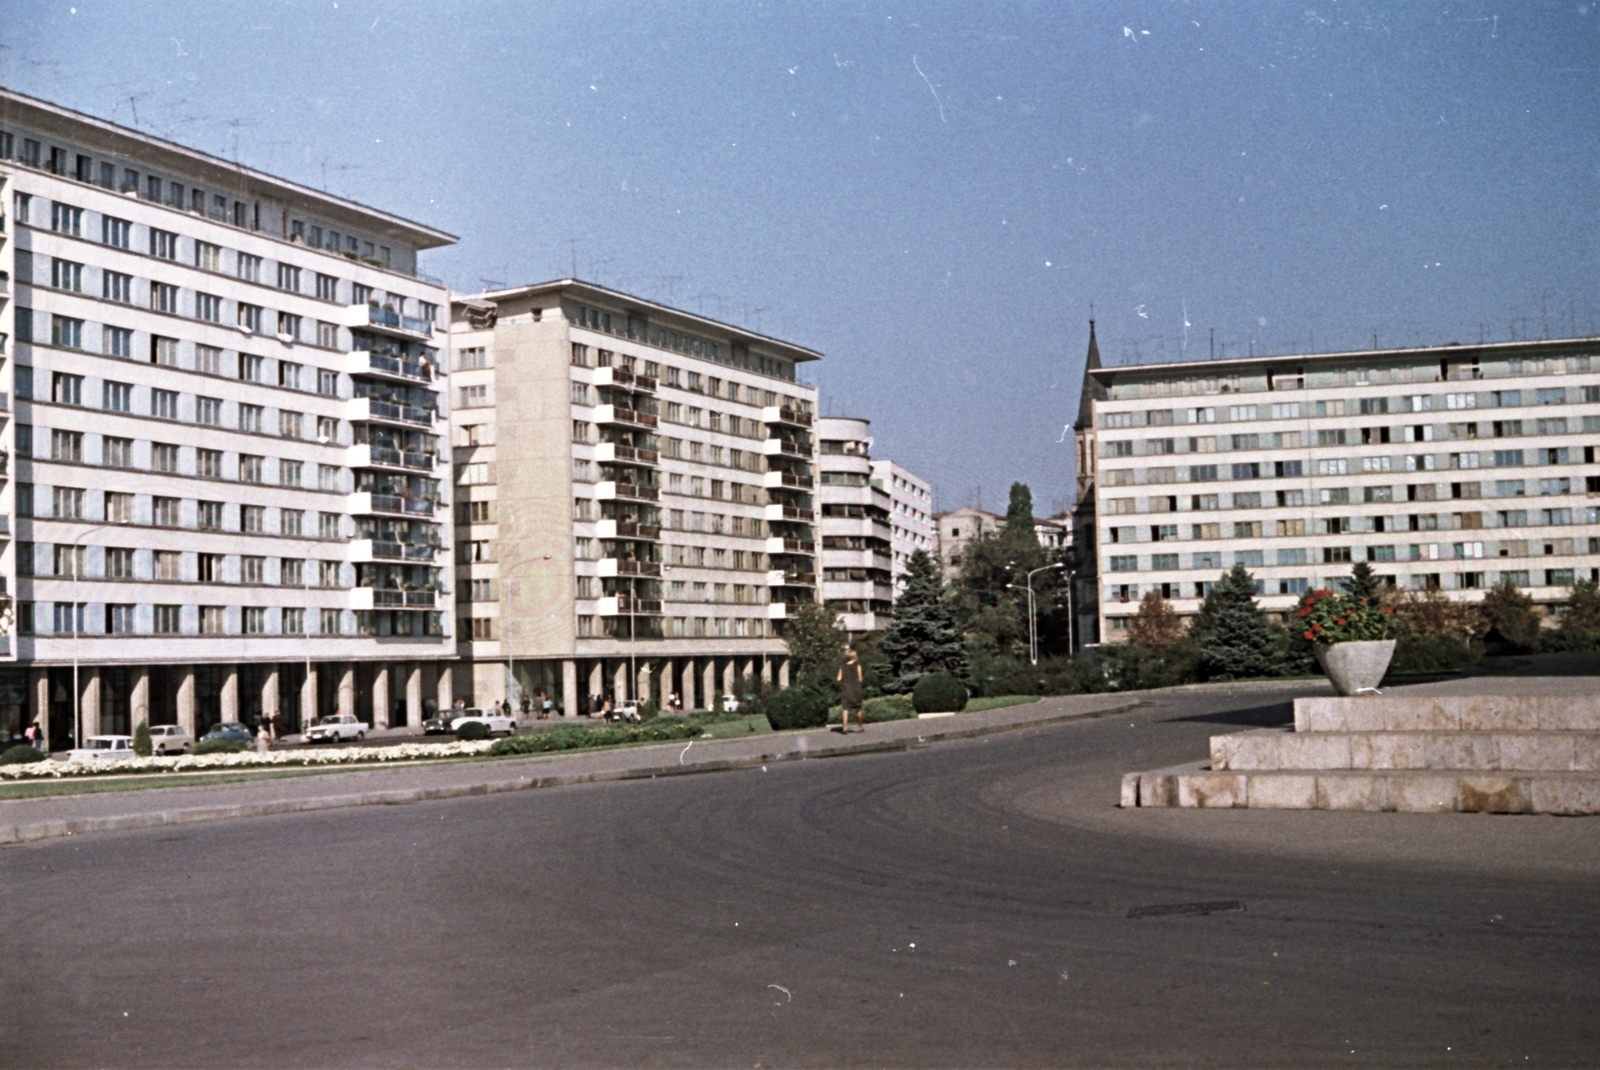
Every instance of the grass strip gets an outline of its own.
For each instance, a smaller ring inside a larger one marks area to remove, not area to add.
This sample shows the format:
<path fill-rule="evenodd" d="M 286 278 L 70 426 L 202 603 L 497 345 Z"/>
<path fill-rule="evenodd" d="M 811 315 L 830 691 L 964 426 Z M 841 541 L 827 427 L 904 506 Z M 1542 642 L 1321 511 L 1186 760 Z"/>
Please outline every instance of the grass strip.
<path fill-rule="evenodd" d="M 966 708 L 963 712 L 970 713 L 1036 703 L 1040 700 L 1040 696 L 1024 695 L 1017 696 L 1004 696 L 982 697 L 969 699 Z"/>

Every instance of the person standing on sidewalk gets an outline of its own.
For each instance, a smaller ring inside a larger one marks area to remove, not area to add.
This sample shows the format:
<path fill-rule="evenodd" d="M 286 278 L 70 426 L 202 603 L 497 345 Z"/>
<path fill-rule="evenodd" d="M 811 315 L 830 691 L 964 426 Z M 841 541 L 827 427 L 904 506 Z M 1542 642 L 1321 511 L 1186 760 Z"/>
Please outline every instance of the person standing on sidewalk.
<path fill-rule="evenodd" d="M 856 714 L 859 731 L 864 731 L 862 681 L 862 672 L 857 653 L 853 650 L 847 650 L 844 661 L 835 679 L 840 683 L 841 699 L 841 732 L 849 733 L 849 719 L 852 712 Z"/>

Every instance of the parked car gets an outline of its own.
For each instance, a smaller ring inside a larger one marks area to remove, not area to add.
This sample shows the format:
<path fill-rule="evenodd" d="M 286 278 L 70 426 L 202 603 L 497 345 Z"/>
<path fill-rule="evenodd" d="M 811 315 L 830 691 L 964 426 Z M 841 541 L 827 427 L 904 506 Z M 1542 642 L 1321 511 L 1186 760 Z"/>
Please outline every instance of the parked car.
<path fill-rule="evenodd" d="M 312 726 L 305 731 L 304 736 L 307 743 L 322 742 L 338 742 L 350 739 L 363 740 L 366 726 L 351 714 L 323 716 L 315 721 Z"/>
<path fill-rule="evenodd" d="M 496 706 L 489 708 L 470 708 L 455 712 L 451 720 L 451 731 L 458 731 L 461 726 L 471 720 L 485 724 L 491 734 L 502 733 L 507 735 L 514 734 L 517 729 L 517 721 L 515 716 L 502 713 Z"/>
<path fill-rule="evenodd" d="M 453 731 L 451 722 L 456 715 L 454 711 L 442 713 L 436 713 L 423 721 L 424 735 L 448 734 Z"/>
<path fill-rule="evenodd" d="M 69 750 L 68 761 L 81 762 L 105 762 L 129 759 L 135 756 L 132 746 L 132 736 L 109 735 L 107 736 L 91 736 L 83 740 L 82 746 Z"/>
<path fill-rule="evenodd" d="M 250 745 L 254 739 L 254 735 L 247 726 L 240 722 L 220 722 L 201 737 L 201 743 L 217 739 L 238 741 Z"/>
<path fill-rule="evenodd" d="M 182 727 L 175 725 L 150 725 L 149 729 L 151 737 L 152 753 L 156 755 L 163 755 L 187 753 L 193 746 L 193 739 Z"/>

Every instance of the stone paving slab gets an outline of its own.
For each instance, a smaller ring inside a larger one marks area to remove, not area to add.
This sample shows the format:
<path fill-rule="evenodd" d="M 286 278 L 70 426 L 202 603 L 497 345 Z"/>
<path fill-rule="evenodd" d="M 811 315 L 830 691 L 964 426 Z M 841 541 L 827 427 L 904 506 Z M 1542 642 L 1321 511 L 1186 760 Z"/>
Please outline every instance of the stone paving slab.
<path fill-rule="evenodd" d="M 1407 769 L 1600 771 L 1600 732 L 1566 731 L 1391 731 L 1298 733 L 1283 729 L 1264 729 L 1214 736 L 1210 741 L 1211 765 L 1215 770 L 1240 772 L 1330 769 Z"/>
<path fill-rule="evenodd" d="M 0 801 L 0 846 L 71 835 L 365 805 L 384 805 L 586 783 L 729 770 L 779 762 L 908 749 L 945 740 L 966 738 L 1126 710 L 1141 701 L 1124 693 L 1044 698 L 1036 703 L 944 718 L 881 722 L 849 736 L 826 730 L 621 748 L 574 754 L 392 766 L 203 786 L 147 789 Z"/>
<path fill-rule="evenodd" d="M 1600 731 L 1600 695 L 1575 691 L 1559 694 L 1531 692 L 1516 694 L 1423 694 L 1409 690 L 1378 696 L 1342 698 L 1304 697 L 1295 699 L 1295 729 L 1302 733 L 1381 731 L 1400 732 L 1441 731 Z"/>

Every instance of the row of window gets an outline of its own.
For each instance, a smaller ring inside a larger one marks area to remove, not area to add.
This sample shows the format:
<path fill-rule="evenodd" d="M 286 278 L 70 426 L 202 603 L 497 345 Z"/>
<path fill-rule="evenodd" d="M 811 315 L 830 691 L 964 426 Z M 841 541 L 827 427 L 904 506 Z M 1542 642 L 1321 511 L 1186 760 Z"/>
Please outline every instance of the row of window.
<path fill-rule="evenodd" d="M 1414 425 L 1329 429 L 1316 431 L 1314 440 L 1298 432 L 1251 433 L 1183 438 L 1158 438 L 1139 440 L 1106 440 L 1099 445 L 1102 458 L 1168 455 L 1186 453 L 1239 452 L 1273 449 L 1298 449 L 1313 442 L 1319 448 L 1344 446 L 1477 439 L 1481 428 L 1486 429 L 1485 438 L 1510 438 L 1528 436 L 1556 436 L 1580 432 L 1600 432 L 1600 416 L 1585 416 L 1581 420 L 1556 417 L 1525 421 L 1520 419 L 1443 425 Z"/>
<path fill-rule="evenodd" d="M 79 317 L 51 314 L 49 344 L 59 348 L 94 352 L 125 359 L 148 359 L 149 363 L 177 367 L 178 340 L 150 334 L 146 342 L 138 340 L 134 329 L 90 322 Z M 337 325 L 315 320 L 315 335 L 305 337 L 305 320 L 300 316 L 280 311 L 276 315 L 276 333 L 280 340 L 311 343 L 323 349 L 342 351 Z M 15 331 L 17 342 L 44 343 L 42 314 L 21 306 L 16 309 Z M 221 326 L 224 322 L 221 299 L 197 293 L 193 318 Z M 262 334 L 264 317 L 270 310 L 238 302 L 238 325 L 253 334 Z M 177 289 L 153 285 L 151 292 L 152 310 L 180 315 Z M 220 369 L 196 368 L 211 374 L 223 374 Z M 98 344 L 92 328 L 99 328 Z M 250 378 L 242 370 L 238 378 Z"/>
<path fill-rule="evenodd" d="M 1142 469 L 1147 484 L 1214 482 L 1231 479 L 1235 481 L 1280 478 L 1303 478 L 1310 475 L 1337 476 L 1366 473 L 1471 470 L 1487 467 L 1520 467 L 1595 463 L 1595 446 L 1499 450 L 1481 453 L 1475 452 L 1355 458 L 1325 458 L 1310 462 L 1300 460 L 1194 465 L 1183 468 L 1165 467 Z M 1137 469 L 1105 469 L 1102 475 L 1107 486 L 1137 485 Z"/>
<path fill-rule="evenodd" d="M 1194 541 L 1208 541 L 1226 538 L 1304 537 L 1309 534 L 1381 533 L 1385 531 L 1466 530 L 1527 527 L 1532 526 L 1565 526 L 1600 522 L 1600 509 L 1558 507 L 1536 510 L 1501 510 L 1488 513 L 1468 512 L 1449 514 L 1413 514 L 1406 516 L 1327 517 L 1310 520 L 1300 518 L 1271 521 L 1256 520 L 1186 525 L 1160 524 L 1146 528 L 1112 527 L 1107 529 L 1107 544 L 1123 544 L 1143 541 L 1140 536 L 1146 534 L 1151 542 L 1177 541 L 1184 537 Z"/>
<path fill-rule="evenodd" d="M 196 583 L 221 583 L 294 587 L 345 588 L 343 562 L 330 560 L 218 554 L 108 546 L 95 548 L 100 551 L 91 558 L 90 547 L 65 543 L 56 544 L 21 542 L 17 544 L 18 575 L 65 578 Z"/>
<path fill-rule="evenodd" d="M 285 409 L 270 410 L 265 406 L 173 391 L 107 379 L 98 380 L 100 387 L 99 408 L 112 412 L 143 415 L 163 420 L 192 422 L 196 424 L 254 434 L 275 434 L 282 438 L 305 439 L 307 430 L 306 413 Z M 54 404 L 84 408 L 86 376 L 55 371 L 51 376 L 49 400 Z M 33 368 L 19 364 L 15 369 L 14 382 L 18 399 L 28 400 L 34 397 Z M 325 416 L 316 418 L 316 436 L 320 442 L 338 443 L 340 420 Z M 227 411 L 232 408 L 233 420 L 227 420 Z M 268 413 L 276 413 L 276 421 Z"/>
<path fill-rule="evenodd" d="M 335 609 L 308 610 L 294 607 L 238 607 L 207 605 L 18 602 L 19 633 L 25 635 L 85 635 L 102 634 L 125 635 L 302 635 L 313 634 L 332 636 L 349 634 L 350 611 Z M 354 634 L 373 634 L 362 632 L 358 626 Z M 308 622 L 315 630 L 307 632 Z"/>
<path fill-rule="evenodd" d="M 1600 537 L 1584 540 L 1572 539 L 1550 540 L 1530 546 L 1526 540 L 1488 544 L 1480 542 L 1325 547 L 1315 550 L 1300 548 L 1277 550 L 1269 561 L 1268 550 L 1254 549 L 1233 551 L 1230 563 L 1247 567 L 1293 567 L 1311 564 L 1319 558 L 1323 564 L 1337 564 L 1363 560 L 1374 563 L 1435 560 L 1470 560 L 1490 557 L 1565 556 L 1600 553 Z M 1107 572 L 1177 571 L 1184 569 L 1221 569 L 1228 555 L 1221 551 L 1204 551 L 1186 555 L 1171 553 L 1155 554 L 1144 558 L 1134 555 L 1112 555 L 1107 558 Z"/>
<path fill-rule="evenodd" d="M 50 487 L 50 513 L 38 514 L 35 484 L 18 483 L 15 494 L 16 512 L 19 517 L 43 516 L 51 519 L 100 521 L 104 523 L 290 536 L 308 537 L 306 510 L 231 503 L 58 486 Z M 332 540 L 343 538 L 342 513 L 318 512 L 314 538 Z M 97 497 L 102 499 L 98 516 L 91 507 Z M 276 514 L 276 531 L 270 531 L 272 514 Z"/>
<path fill-rule="evenodd" d="M 108 435 L 89 436 L 99 439 L 99 464 L 109 468 L 132 469 L 202 478 L 307 489 L 312 486 L 307 480 L 305 461 L 187 447 L 157 442 L 146 442 Z M 55 429 L 50 431 L 49 461 L 74 464 L 95 463 L 92 450 L 85 452 L 85 433 Z M 334 492 L 344 490 L 341 467 L 317 463 L 315 490 Z M 35 457 L 34 426 L 16 425 L 16 449 L 19 457 Z"/>
<path fill-rule="evenodd" d="M 1570 587 L 1581 578 L 1600 582 L 1600 569 L 1546 569 L 1534 570 L 1469 571 L 1454 573 L 1427 572 L 1388 578 L 1391 585 L 1408 590 L 1484 590 L 1501 583 L 1521 588 L 1544 587 Z M 1112 604 L 1137 605 L 1143 592 L 1153 591 L 1168 599 L 1203 599 L 1209 595 L 1217 581 L 1178 582 L 1178 580 L 1146 584 L 1112 584 L 1104 592 L 1104 602 Z M 1304 596 L 1314 585 L 1309 578 L 1255 579 L 1255 595 Z M 1110 615 L 1108 622 L 1112 630 L 1126 630 L 1131 617 Z"/>
<path fill-rule="evenodd" d="M 1269 404 L 1244 404 L 1227 406 L 1101 413 L 1100 427 L 1108 429 L 1250 421 L 1340 417 L 1347 416 L 1518 407 L 1529 405 L 1553 405 L 1600 401 L 1600 386 L 1498 390 L 1480 393 L 1421 394 Z M 1579 358 L 1582 367 L 1574 367 L 1574 373 L 1589 371 L 1589 358 Z"/>
<path fill-rule="evenodd" d="M 1358 500 L 1365 503 L 1438 500 L 1440 484 L 1379 485 L 1361 487 L 1359 500 L 1351 495 L 1352 488 L 1320 488 L 1311 499 L 1305 490 L 1295 489 L 1264 493 L 1259 491 L 1187 495 L 1188 509 L 1192 511 L 1217 511 L 1225 508 L 1248 509 L 1305 507 L 1309 500 L 1326 505 L 1352 504 Z M 1454 482 L 1447 485 L 1450 499 L 1469 500 L 1528 496 L 1531 487 L 1540 496 L 1559 496 L 1579 493 L 1600 494 L 1600 476 L 1588 476 L 1580 483 L 1570 477 L 1545 477 L 1536 481 L 1523 479 L 1497 480 L 1487 485 L 1489 493 L 1485 495 L 1485 484 L 1476 482 Z M 1104 498 L 1104 514 L 1109 515 L 1179 512 L 1185 496 L 1159 495 L 1143 499 L 1147 508 L 1141 509 L 1137 498 Z"/>

